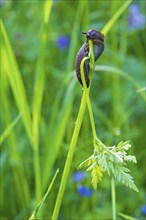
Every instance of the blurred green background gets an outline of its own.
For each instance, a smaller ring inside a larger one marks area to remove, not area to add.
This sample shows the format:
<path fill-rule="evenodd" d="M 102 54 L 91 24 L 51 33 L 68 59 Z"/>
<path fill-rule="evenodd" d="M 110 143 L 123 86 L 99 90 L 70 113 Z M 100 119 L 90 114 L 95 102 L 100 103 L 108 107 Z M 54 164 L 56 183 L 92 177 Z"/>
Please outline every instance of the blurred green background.
<path fill-rule="evenodd" d="M 45 1 L 24 0 L 26 1 L 0 0 L 1 17 L 4 27 L 0 26 L 2 33 L 1 40 L 1 120 L 0 132 L 2 136 L 1 145 L 0 169 L 1 173 L 0 190 L 1 197 L 0 204 L 0 220 L 7 220 L 13 219 L 18 220 L 29 218 L 37 203 L 45 193 L 58 167 L 60 171 L 49 195 L 42 207 L 43 219 L 51 219 L 52 214 L 68 150 L 82 95 L 82 89 L 75 76 L 75 57 L 86 37 L 81 33 L 90 29 L 101 30 L 125 1 L 119 0 L 115 1 L 101 0 L 84 1 L 55 0 L 48 7 L 50 11 L 48 23 L 44 24 L 45 8 Z M 139 190 L 139 194 L 116 182 L 117 211 L 143 220 L 146 213 L 144 188 L 146 172 L 145 155 L 145 102 L 144 98 L 145 74 L 145 0 L 133 1 L 120 17 L 105 37 L 105 51 L 95 65 L 103 65 L 115 67 L 126 72 L 132 79 L 134 83 L 121 76 L 105 71 L 94 73 L 90 96 L 94 114 L 98 137 L 107 145 L 112 145 L 120 141 L 131 140 L 132 146 L 129 153 L 136 156 L 138 164 L 128 164 L 132 175 Z M 80 163 L 92 154 L 92 135 L 88 111 L 86 111 L 80 133 L 69 177 L 60 212 L 59 219 L 111 219 L 111 201 L 110 178 L 106 174 L 99 184 L 97 190 L 88 195 L 80 192 L 79 187 L 92 188 L 90 174 L 83 181 L 75 181 L 74 176 Z M 139 86 L 140 90 L 136 90 L 135 84 Z"/>

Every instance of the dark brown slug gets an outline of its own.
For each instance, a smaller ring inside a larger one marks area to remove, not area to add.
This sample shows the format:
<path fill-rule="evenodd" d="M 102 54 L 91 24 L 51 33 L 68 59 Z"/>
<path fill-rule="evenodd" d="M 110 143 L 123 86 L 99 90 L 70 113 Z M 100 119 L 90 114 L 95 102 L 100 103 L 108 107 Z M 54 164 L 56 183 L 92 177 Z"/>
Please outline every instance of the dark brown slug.
<path fill-rule="evenodd" d="M 83 85 L 81 77 L 80 68 L 81 62 L 84 57 L 88 57 L 89 51 L 89 46 L 88 41 L 91 40 L 93 44 L 94 57 L 94 61 L 96 61 L 102 53 L 104 49 L 104 35 L 100 32 L 96 30 L 92 29 L 87 32 L 83 32 L 81 33 L 86 34 L 86 41 L 82 46 L 78 52 L 76 58 L 76 75 L 81 85 Z M 89 76 L 90 69 L 89 60 L 86 60 L 84 64 L 84 74 L 87 87 L 89 87 L 90 83 Z"/>

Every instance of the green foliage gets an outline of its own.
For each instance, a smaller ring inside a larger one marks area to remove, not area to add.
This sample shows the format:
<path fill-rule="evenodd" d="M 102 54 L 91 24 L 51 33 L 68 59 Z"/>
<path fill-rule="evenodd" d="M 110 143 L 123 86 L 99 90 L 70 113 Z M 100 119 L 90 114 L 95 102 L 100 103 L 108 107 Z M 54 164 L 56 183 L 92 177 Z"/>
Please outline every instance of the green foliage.
<path fill-rule="evenodd" d="M 96 191 L 91 198 L 83 198 L 75 188 L 82 184 L 89 187 L 91 181 L 88 178 L 81 183 L 75 183 L 71 178 L 78 164 L 91 154 L 92 141 L 91 126 L 88 114 L 84 109 L 81 116 L 82 123 L 78 138 L 74 156 L 70 168 L 67 185 L 60 210 L 59 218 L 66 219 L 104 219 L 111 219 L 111 201 L 109 197 L 110 185 L 109 177 L 103 174 L 107 172 L 113 177 L 112 166 L 123 167 L 122 172 L 128 174 L 124 178 L 124 183 L 129 184 L 129 173 L 127 169 L 131 170 L 140 192 L 136 193 L 123 187 L 118 187 L 117 204 L 117 212 L 127 213 L 131 216 L 142 219 L 140 209 L 144 202 L 144 194 L 145 150 L 145 131 L 144 127 L 145 109 L 145 82 L 144 78 L 145 66 L 145 52 L 144 48 L 145 42 L 145 29 L 139 29 L 131 30 L 129 26 L 129 7 L 125 6 L 131 1 L 97 1 L 70 1 L 27 1 L 1 0 L 0 5 L 1 20 L 0 27 L 0 67 L 0 108 L 1 112 L 0 117 L 0 172 L 1 176 L 0 185 L 0 218 L 8 220 L 28 219 L 34 209 L 46 192 L 51 178 L 59 166 L 61 171 L 42 207 L 36 218 L 45 219 L 51 219 L 52 214 L 58 191 L 67 153 L 75 124 L 82 92 L 82 88 L 77 82 L 75 74 L 75 56 L 85 39 L 81 32 L 94 28 L 100 30 L 104 27 L 105 39 L 105 49 L 103 54 L 96 64 L 90 94 L 94 115 L 97 134 L 107 146 L 112 146 L 122 140 L 131 140 L 133 147 L 129 149 L 131 154 L 136 156 L 138 166 L 127 165 L 128 161 L 135 162 L 134 158 L 127 154 L 127 150 L 110 148 L 106 154 L 106 162 L 110 164 L 110 169 L 105 170 L 98 162 L 98 158 L 91 158 L 91 162 L 86 167 L 90 167 L 95 161 L 97 164 L 90 170 L 94 187 L 99 183 Z M 69 45 L 63 50 L 58 47 L 58 41 L 63 35 L 69 39 Z M 144 15 L 145 1 L 137 1 L 142 14 Z M 116 21 L 119 12 L 123 14 Z M 117 155 L 118 151 L 123 153 Z M 101 155 L 96 152 L 96 156 Z"/>
<path fill-rule="evenodd" d="M 97 184 L 103 175 L 104 170 L 105 171 L 107 172 L 109 176 L 112 176 L 118 181 L 137 192 L 139 191 L 134 183 L 133 177 L 129 174 L 130 170 L 126 167 L 126 162 L 130 162 L 137 163 L 136 158 L 135 156 L 127 155 L 127 151 L 131 146 L 128 141 L 125 142 L 121 141 L 117 146 L 107 147 L 103 144 L 97 139 L 96 141 L 95 139 L 94 153 L 93 155 L 80 164 L 79 168 L 82 168 L 83 166 L 88 167 L 87 171 L 91 171 L 92 180 L 91 182 L 93 186 L 96 190 Z"/>

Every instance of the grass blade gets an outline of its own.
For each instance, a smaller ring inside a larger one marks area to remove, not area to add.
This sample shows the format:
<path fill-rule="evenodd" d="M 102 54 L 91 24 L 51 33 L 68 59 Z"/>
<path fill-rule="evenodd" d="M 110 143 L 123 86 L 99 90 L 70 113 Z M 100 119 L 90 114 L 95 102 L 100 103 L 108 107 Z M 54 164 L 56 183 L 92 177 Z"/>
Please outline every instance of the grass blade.
<path fill-rule="evenodd" d="M 49 193 L 50 192 L 56 178 L 58 173 L 59 173 L 59 169 L 58 168 L 49 186 L 47 191 L 37 206 L 33 212 L 30 218 L 28 219 L 31 220 L 35 220 L 36 218 L 36 216 L 42 206 L 46 199 Z"/>
<path fill-rule="evenodd" d="M 0 137 L 0 146 L 7 137 L 16 124 L 18 123 L 22 115 L 21 112 L 15 119 L 5 130 Z"/>
<path fill-rule="evenodd" d="M 114 15 L 108 22 L 104 27 L 102 30 L 102 33 L 106 35 L 112 27 L 119 17 L 126 9 L 130 4 L 132 1 L 133 0 L 128 0 L 124 2 L 124 3 Z"/>
<path fill-rule="evenodd" d="M 3 69 L 2 74 L 6 73 L 14 96 L 17 106 L 20 112 L 22 112 L 23 117 L 24 128 L 25 126 L 26 131 L 31 143 L 32 143 L 32 137 L 31 120 L 30 113 L 25 90 L 22 77 L 18 67 L 17 63 L 15 59 L 15 56 L 11 47 L 5 28 L 2 21 L 0 21 L 2 36 L 2 42 L 1 46 L 2 58 Z"/>
<path fill-rule="evenodd" d="M 41 184 L 40 167 L 39 148 L 39 123 L 41 115 L 41 110 L 42 104 L 43 94 L 45 83 L 45 72 L 44 65 L 45 51 L 47 39 L 47 33 L 48 29 L 47 24 L 48 23 L 53 1 L 45 1 L 44 4 L 44 12 L 43 27 L 41 35 L 40 49 L 39 56 L 36 69 L 36 74 L 34 87 L 33 104 L 33 110 L 32 114 L 33 116 L 32 125 L 33 139 L 34 159 L 34 169 L 35 175 L 36 193 L 36 197 L 37 201 L 39 201 L 41 197 Z"/>
<path fill-rule="evenodd" d="M 127 220 L 137 220 L 137 218 L 135 218 L 126 214 L 122 213 L 117 214 Z"/>
<path fill-rule="evenodd" d="M 133 85 L 136 89 L 136 91 L 138 91 L 142 89 L 138 82 L 132 78 L 129 74 L 117 68 L 110 66 L 104 65 L 100 66 L 102 65 L 99 65 L 95 67 L 95 71 L 105 71 L 110 72 L 114 74 L 117 74 L 123 77 Z M 140 93 L 139 93 L 143 98 L 146 102 L 146 96 L 144 92 L 146 90 L 144 90 Z"/>

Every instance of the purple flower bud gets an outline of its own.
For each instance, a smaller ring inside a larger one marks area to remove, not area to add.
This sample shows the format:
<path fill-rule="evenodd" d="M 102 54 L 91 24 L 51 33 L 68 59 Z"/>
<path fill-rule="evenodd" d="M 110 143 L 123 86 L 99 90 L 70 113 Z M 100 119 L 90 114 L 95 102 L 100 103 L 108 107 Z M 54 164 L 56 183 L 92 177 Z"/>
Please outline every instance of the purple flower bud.
<path fill-rule="evenodd" d="M 78 192 L 84 197 L 89 197 L 87 198 L 91 197 L 94 191 L 92 188 L 88 188 L 84 186 L 79 186 L 78 188 Z"/>
<path fill-rule="evenodd" d="M 59 38 L 58 36 L 57 43 L 57 47 L 61 50 L 63 50 L 67 48 L 69 44 L 69 37 L 67 36 L 60 36 Z"/>
<path fill-rule="evenodd" d="M 73 174 L 73 178 L 74 182 L 79 182 L 86 178 L 87 177 L 87 173 L 86 173 L 82 171 L 78 171 Z"/>

